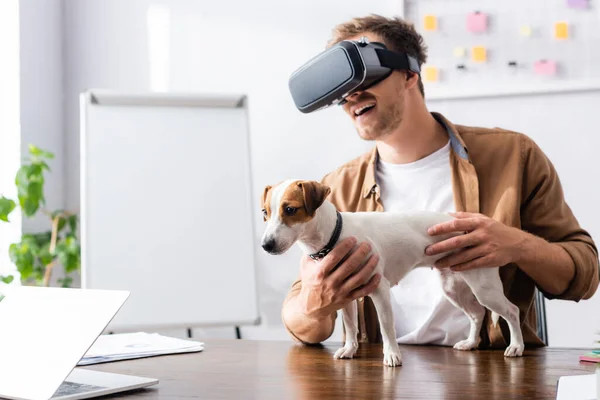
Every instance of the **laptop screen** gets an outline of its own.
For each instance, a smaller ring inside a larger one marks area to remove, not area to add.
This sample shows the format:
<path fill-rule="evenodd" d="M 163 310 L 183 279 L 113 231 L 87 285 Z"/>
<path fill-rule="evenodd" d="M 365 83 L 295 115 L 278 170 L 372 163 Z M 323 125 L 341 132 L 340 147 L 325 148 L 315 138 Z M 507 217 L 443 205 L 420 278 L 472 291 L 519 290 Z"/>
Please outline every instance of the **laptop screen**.
<path fill-rule="evenodd" d="M 130 294 L 125 291 L 11 286 L 4 290 L 5 297 L 0 303 L 0 353 L 2 357 L 0 364 L 0 397 L 35 399 L 50 398 L 84 355 L 121 307 Z"/>

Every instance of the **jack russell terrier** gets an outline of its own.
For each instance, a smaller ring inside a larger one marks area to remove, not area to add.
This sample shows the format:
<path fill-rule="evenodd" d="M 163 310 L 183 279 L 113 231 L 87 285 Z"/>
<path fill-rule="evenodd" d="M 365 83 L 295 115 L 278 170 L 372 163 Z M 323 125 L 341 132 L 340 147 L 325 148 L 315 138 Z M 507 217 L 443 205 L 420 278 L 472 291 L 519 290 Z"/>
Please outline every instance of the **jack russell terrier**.
<path fill-rule="evenodd" d="M 285 253 L 296 241 L 305 253 L 315 260 L 323 258 L 335 245 L 338 241 L 350 236 L 355 236 L 359 243 L 365 241 L 371 243 L 372 253 L 379 254 L 379 262 L 373 274 L 381 273 L 380 284 L 370 295 L 377 311 L 383 342 L 383 364 L 389 366 L 398 366 L 402 364 L 401 352 L 397 343 L 389 289 L 395 285 L 413 269 L 419 267 L 431 267 L 436 260 L 446 255 L 425 256 L 425 248 L 429 245 L 456 235 L 452 234 L 431 237 L 426 230 L 433 225 L 453 219 L 450 215 L 430 211 L 390 212 L 340 212 L 326 199 L 330 192 L 330 188 L 316 181 L 289 180 L 274 186 L 266 186 L 262 197 L 264 220 L 268 223 L 262 239 L 262 249 L 273 255 Z M 503 354 L 508 357 L 522 356 L 524 345 L 519 320 L 519 309 L 505 297 L 499 274 L 499 268 L 481 268 L 459 272 L 440 270 L 441 283 L 447 299 L 466 314 L 470 321 L 470 331 L 468 337 L 454 345 L 455 349 L 470 350 L 478 347 L 480 340 L 479 336 L 485 313 L 484 306 L 491 311 L 494 324 L 498 323 L 499 315 L 506 319 L 510 332 L 510 343 Z M 342 309 L 346 337 L 344 345 L 334 354 L 334 358 L 352 358 L 358 349 L 357 308 L 356 301 L 352 301 Z"/>

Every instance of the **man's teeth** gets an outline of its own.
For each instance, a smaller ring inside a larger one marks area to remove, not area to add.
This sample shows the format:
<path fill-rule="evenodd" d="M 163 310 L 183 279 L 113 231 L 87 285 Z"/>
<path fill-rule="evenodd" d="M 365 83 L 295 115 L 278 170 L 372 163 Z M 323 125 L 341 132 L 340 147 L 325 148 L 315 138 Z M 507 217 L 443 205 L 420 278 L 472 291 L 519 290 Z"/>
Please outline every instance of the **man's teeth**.
<path fill-rule="evenodd" d="M 355 111 L 355 115 L 357 116 L 361 115 L 363 111 L 367 109 L 375 106 L 375 104 L 374 103 L 370 103 L 356 110 Z"/>

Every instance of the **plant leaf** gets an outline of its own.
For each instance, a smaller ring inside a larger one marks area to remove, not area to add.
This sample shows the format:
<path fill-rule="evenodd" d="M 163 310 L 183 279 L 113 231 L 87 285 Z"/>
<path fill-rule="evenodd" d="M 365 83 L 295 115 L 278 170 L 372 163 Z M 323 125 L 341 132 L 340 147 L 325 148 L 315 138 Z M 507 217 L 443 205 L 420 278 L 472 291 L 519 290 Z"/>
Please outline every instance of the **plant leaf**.
<path fill-rule="evenodd" d="M 42 285 L 44 279 L 46 268 L 45 266 L 42 266 L 40 262 L 36 262 L 34 266 L 34 270 L 32 278 L 34 279 L 37 285 Z"/>
<path fill-rule="evenodd" d="M 43 246 L 47 245 L 49 246 L 51 239 L 51 231 L 48 231 L 44 232 L 37 233 L 31 234 L 27 234 L 34 239 L 38 247 L 42 248 Z"/>
<path fill-rule="evenodd" d="M 42 158 L 54 159 L 54 154 L 50 152 L 41 149 L 36 146 L 29 144 L 29 152 L 32 156 L 36 156 Z"/>
<path fill-rule="evenodd" d="M 39 161 L 41 162 L 32 162 L 28 167 L 27 172 L 27 176 L 30 181 L 43 181 L 43 168 L 41 164 L 43 162 Z"/>
<path fill-rule="evenodd" d="M 9 248 L 9 255 L 12 262 L 16 265 L 18 270 L 21 274 L 23 280 L 33 277 L 34 279 L 39 273 L 39 261 L 37 264 L 36 262 L 40 249 L 36 239 L 36 235 L 32 234 L 24 234 L 21 239 L 21 242 L 12 244 Z"/>
<path fill-rule="evenodd" d="M 28 188 L 27 195 L 31 198 L 40 202 L 43 200 L 43 182 L 34 181 L 30 181 Z"/>
<path fill-rule="evenodd" d="M 27 165 L 22 165 L 18 170 L 16 176 L 15 181 L 18 191 L 18 196 L 26 196 L 28 189 L 28 184 L 29 180 L 28 176 L 29 166 Z"/>
<path fill-rule="evenodd" d="M 79 254 L 80 250 L 80 246 L 79 242 L 75 236 L 71 235 L 70 235 L 65 238 L 66 245 L 67 243 L 69 253 L 72 254 Z"/>
<path fill-rule="evenodd" d="M 76 237 L 69 235 L 59 241 L 56 246 L 56 253 L 60 262 L 64 267 L 66 272 L 69 273 L 80 269 L 81 262 L 80 253 L 80 244 Z"/>
<path fill-rule="evenodd" d="M 26 197 L 24 199 L 23 197 L 23 202 L 21 203 L 21 207 L 24 212 L 25 215 L 29 217 L 33 216 L 37 211 L 39 208 L 39 202 L 35 202 L 33 199 Z"/>
<path fill-rule="evenodd" d="M 15 209 L 16 205 L 14 201 L 3 196 L 1 197 L 0 198 L 0 220 L 7 222 L 9 222 L 8 215 Z"/>
<path fill-rule="evenodd" d="M 38 235 L 39 234 L 34 234 L 26 233 L 28 234 L 23 234 L 21 238 L 21 244 L 25 244 L 35 249 L 36 253 L 37 251 L 39 246 L 37 244 L 36 235 Z"/>
<path fill-rule="evenodd" d="M 52 220 L 58 216 L 58 232 L 61 232 L 67 224 L 67 220 L 64 216 L 64 210 L 57 210 L 51 213 Z"/>
<path fill-rule="evenodd" d="M 34 270 L 35 257 L 34 252 L 37 246 L 35 243 L 24 238 L 20 243 L 11 244 L 9 248 L 9 255 L 11 260 L 16 266 L 21 275 L 22 279 L 28 279 L 33 274 Z"/>
<path fill-rule="evenodd" d="M 37 164 L 44 170 L 50 171 L 51 170 L 48 164 L 44 161 L 39 161 L 35 163 Z"/>
<path fill-rule="evenodd" d="M 0 276 L 0 281 L 1 281 L 6 284 L 10 284 L 14 279 L 14 276 L 10 275 L 6 276 Z"/>
<path fill-rule="evenodd" d="M 76 271 L 80 269 L 80 257 L 77 255 L 73 254 L 69 254 L 65 263 L 64 266 L 66 272 L 69 273 Z"/>
<path fill-rule="evenodd" d="M 61 232 L 63 230 L 67 223 L 67 220 L 63 217 L 59 217 L 58 223 L 57 232 Z"/>
<path fill-rule="evenodd" d="M 78 219 L 77 215 L 72 215 L 68 217 L 68 222 L 70 230 L 73 235 L 75 234 L 77 229 Z"/>
<path fill-rule="evenodd" d="M 18 171 L 15 180 L 18 192 L 19 203 L 25 215 L 29 217 L 35 214 L 41 205 L 45 203 L 45 199 L 43 191 L 44 179 L 42 166 L 38 164 L 22 165 Z"/>
<path fill-rule="evenodd" d="M 49 249 L 50 245 L 50 241 L 49 241 L 41 246 L 40 245 L 39 258 L 41 263 L 44 267 L 51 263 L 55 257 L 50 253 Z"/>
<path fill-rule="evenodd" d="M 58 283 L 64 288 L 69 288 L 72 283 L 73 279 L 72 277 L 66 276 L 66 277 L 58 279 Z"/>

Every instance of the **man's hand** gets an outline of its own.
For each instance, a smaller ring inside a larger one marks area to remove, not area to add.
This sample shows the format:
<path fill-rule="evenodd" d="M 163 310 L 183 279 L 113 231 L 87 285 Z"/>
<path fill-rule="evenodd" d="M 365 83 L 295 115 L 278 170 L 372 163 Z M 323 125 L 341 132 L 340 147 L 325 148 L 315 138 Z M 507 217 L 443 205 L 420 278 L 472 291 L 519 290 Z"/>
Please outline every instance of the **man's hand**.
<path fill-rule="evenodd" d="M 371 277 L 379 259 L 378 255 L 374 254 L 368 257 L 371 246 L 367 243 L 361 243 L 344 261 L 340 263 L 351 251 L 357 242 L 355 238 L 347 238 L 342 241 L 325 257 L 321 260 L 316 262 L 307 256 L 303 256 L 301 263 L 301 275 L 302 287 L 297 299 L 298 310 L 303 314 L 312 319 L 322 319 L 328 317 L 334 312 L 342 308 L 351 301 L 369 294 L 377 288 L 381 278 L 381 274 L 376 274 Z"/>
<path fill-rule="evenodd" d="M 456 232 L 461 232 L 465 234 L 450 238 L 427 247 L 426 255 L 435 255 L 447 252 L 455 252 L 438 260 L 434 265 L 438 268 L 449 268 L 454 271 L 461 271 L 484 267 L 499 267 L 511 263 L 518 262 L 528 239 L 527 234 L 519 229 L 507 226 L 482 214 L 461 212 L 450 214 L 457 219 L 429 227 L 428 234 L 434 236 Z"/>

